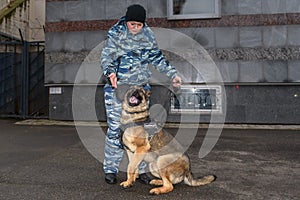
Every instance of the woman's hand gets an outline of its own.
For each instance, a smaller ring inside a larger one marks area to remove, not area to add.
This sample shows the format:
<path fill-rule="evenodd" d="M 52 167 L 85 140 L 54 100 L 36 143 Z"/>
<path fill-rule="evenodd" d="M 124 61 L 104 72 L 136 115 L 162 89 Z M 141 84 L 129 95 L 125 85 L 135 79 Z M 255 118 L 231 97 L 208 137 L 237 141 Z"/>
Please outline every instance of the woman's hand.
<path fill-rule="evenodd" d="M 117 77 L 115 73 L 111 73 L 108 77 L 109 77 L 111 84 L 113 88 L 117 88 Z"/>
<path fill-rule="evenodd" d="M 180 77 L 176 75 L 173 79 L 172 82 L 172 86 L 178 88 L 181 86 L 182 82 L 181 78 Z"/>

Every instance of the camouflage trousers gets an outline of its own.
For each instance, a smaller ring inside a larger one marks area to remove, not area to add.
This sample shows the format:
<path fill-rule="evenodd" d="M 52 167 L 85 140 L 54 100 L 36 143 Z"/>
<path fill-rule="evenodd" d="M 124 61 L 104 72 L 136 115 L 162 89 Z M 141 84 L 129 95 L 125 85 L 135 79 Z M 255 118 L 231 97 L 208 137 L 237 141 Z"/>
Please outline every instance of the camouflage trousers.
<path fill-rule="evenodd" d="M 119 134 L 120 128 L 120 120 L 122 109 L 122 102 L 117 99 L 114 89 L 109 85 L 105 85 L 104 90 L 104 94 L 105 106 L 107 118 L 108 129 L 106 135 L 105 145 L 104 150 L 104 158 L 103 167 L 104 173 L 113 173 L 117 174 L 119 171 L 119 166 L 121 162 L 124 152 L 124 150 L 120 142 Z M 139 167 L 139 173 L 145 173 L 146 168 L 146 164 L 143 160 Z"/>

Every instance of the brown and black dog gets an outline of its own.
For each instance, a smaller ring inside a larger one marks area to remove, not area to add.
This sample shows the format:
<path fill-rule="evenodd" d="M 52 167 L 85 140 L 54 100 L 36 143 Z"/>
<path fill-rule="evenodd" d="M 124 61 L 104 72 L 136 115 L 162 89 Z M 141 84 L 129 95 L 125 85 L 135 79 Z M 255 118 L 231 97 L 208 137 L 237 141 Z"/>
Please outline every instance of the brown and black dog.
<path fill-rule="evenodd" d="M 150 194 L 159 194 L 171 192 L 173 189 L 173 185 L 184 181 L 185 184 L 192 186 L 199 186 L 208 184 L 212 182 L 217 178 L 213 175 L 208 175 L 198 179 L 194 179 L 190 167 L 190 162 L 189 157 L 185 154 L 181 145 L 169 134 L 161 129 L 149 139 L 149 135 L 143 125 L 139 123 L 146 120 L 149 116 L 148 101 L 151 93 L 145 91 L 142 87 L 132 86 L 126 93 L 122 104 L 123 110 L 121 116 L 121 122 L 123 125 L 134 124 L 131 126 L 125 126 L 126 128 L 122 136 L 122 141 L 127 151 L 129 162 L 127 170 L 127 180 L 119 184 L 123 187 L 131 187 L 138 177 L 138 166 L 142 160 L 144 160 L 149 163 L 149 167 L 151 174 L 160 179 L 155 179 L 150 182 L 151 185 L 161 186 L 162 187 L 157 187 L 150 190 Z"/>

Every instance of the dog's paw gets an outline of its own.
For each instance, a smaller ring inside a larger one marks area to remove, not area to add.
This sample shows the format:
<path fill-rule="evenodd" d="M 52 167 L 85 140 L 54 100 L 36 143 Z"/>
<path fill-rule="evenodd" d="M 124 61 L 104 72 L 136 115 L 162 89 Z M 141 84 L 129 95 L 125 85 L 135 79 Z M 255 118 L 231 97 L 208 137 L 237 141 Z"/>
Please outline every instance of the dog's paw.
<path fill-rule="evenodd" d="M 161 194 L 160 190 L 158 188 L 155 188 L 151 189 L 149 193 L 153 195 L 157 195 Z"/>
<path fill-rule="evenodd" d="M 169 186 L 164 186 L 156 188 L 154 188 L 150 190 L 150 194 L 158 195 L 161 194 L 167 193 L 172 191 L 173 190 L 173 186 L 171 185 Z"/>
<path fill-rule="evenodd" d="M 150 181 L 150 184 L 153 185 L 159 186 L 163 185 L 163 181 L 159 179 L 154 179 Z"/>
<path fill-rule="evenodd" d="M 125 181 L 121 183 L 120 182 L 120 186 L 124 188 L 127 188 L 132 186 L 133 184 L 134 183 L 127 181 Z"/>

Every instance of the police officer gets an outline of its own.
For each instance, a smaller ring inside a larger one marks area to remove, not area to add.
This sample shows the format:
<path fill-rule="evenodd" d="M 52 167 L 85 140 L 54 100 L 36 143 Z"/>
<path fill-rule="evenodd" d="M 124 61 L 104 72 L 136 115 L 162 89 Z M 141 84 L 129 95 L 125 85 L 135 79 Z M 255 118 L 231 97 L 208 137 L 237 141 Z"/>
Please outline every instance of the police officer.
<path fill-rule="evenodd" d="M 178 87 L 181 85 L 181 78 L 177 74 L 177 70 L 166 61 L 161 51 L 158 47 L 154 34 L 145 22 L 146 16 L 146 10 L 140 5 L 136 4 L 128 7 L 126 15 L 119 20 L 108 32 L 106 44 L 101 53 L 101 64 L 104 76 L 108 79 L 107 83 L 104 87 L 104 96 L 108 127 L 105 144 L 105 156 L 103 164 L 103 168 L 105 175 L 105 181 L 111 185 L 117 182 L 118 169 L 124 152 L 119 140 L 120 122 L 120 118 L 122 109 L 121 102 L 116 96 L 116 90 L 118 86 L 126 84 L 133 85 L 143 86 L 145 90 L 150 90 L 149 82 L 151 74 L 148 64 L 150 63 L 160 72 L 166 75 L 173 82 L 173 86 Z M 142 162 L 139 167 L 139 180 L 149 185 L 150 179 L 145 173 L 146 163 Z"/>

